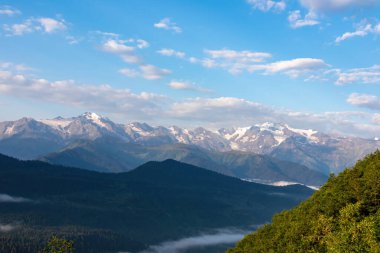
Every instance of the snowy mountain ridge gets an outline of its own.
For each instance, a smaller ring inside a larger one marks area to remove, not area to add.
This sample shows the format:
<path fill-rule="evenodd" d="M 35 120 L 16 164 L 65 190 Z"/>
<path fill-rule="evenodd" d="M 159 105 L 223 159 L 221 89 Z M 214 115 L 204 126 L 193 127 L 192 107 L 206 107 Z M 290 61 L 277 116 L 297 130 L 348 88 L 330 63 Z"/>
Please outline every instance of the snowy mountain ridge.
<path fill-rule="evenodd" d="M 43 150 L 27 157 L 32 158 L 47 151 L 55 151 L 77 140 L 93 140 L 104 137 L 111 137 L 120 139 L 127 142 L 135 143 L 145 146 L 155 146 L 175 144 L 184 144 L 195 145 L 208 150 L 221 152 L 232 151 L 269 155 L 278 159 L 298 163 L 313 169 L 314 168 L 325 173 L 339 171 L 354 164 L 357 160 L 380 148 L 380 141 L 375 139 L 370 140 L 356 137 L 344 137 L 328 135 L 311 129 L 302 129 L 294 128 L 286 124 L 268 122 L 247 127 L 223 128 L 215 131 L 200 127 L 193 129 L 176 127 L 151 126 L 145 123 L 135 122 L 127 124 L 117 124 L 106 118 L 92 112 L 88 112 L 76 117 L 66 118 L 58 117 L 50 119 L 35 120 L 31 118 L 24 118 L 14 121 L 0 122 L 0 150 L 3 141 L 4 149 L 10 155 L 15 154 L 21 158 L 25 158 L 22 154 L 31 153 L 26 149 L 18 155 L 19 150 L 8 150 L 14 145 L 18 146 L 20 142 L 30 143 L 44 141 Z M 52 150 L 49 143 L 56 143 Z M 15 144 L 11 145 L 12 140 Z"/>

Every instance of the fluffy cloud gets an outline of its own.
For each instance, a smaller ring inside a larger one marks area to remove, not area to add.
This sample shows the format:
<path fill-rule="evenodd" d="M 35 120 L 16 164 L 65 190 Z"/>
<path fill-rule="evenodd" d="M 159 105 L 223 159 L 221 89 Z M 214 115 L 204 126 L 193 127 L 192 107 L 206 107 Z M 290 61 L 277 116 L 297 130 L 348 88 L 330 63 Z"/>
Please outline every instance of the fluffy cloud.
<path fill-rule="evenodd" d="M 375 65 L 373 66 L 368 68 L 364 68 L 352 69 L 345 71 L 340 70 L 336 70 L 336 74 L 338 78 L 336 82 L 337 85 L 342 85 L 354 83 L 373 84 L 377 83 L 376 84 L 380 83 L 380 65 Z"/>
<path fill-rule="evenodd" d="M 170 20 L 170 18 L 163 18 L 163 19 L 159 21 L 160 22 L 154 24 L 154 27 L 158 29 L 171 30 L 175 32 L 176 33 L 181 33 L 182 31 L 182 29 L 175 23 Z"/>
<path fill-rule="evenodd" d="M 283 109 L 266 106 L 262 104 L 242 99 L 230 97 L 221 97 L 217 98 L 196 98 L 174 103 L 170 111 L 171 118 L 183 119 L 194 124 L 205 125 L 217 128 L 221 126 L 227 127 L 232 126 L 250 125 L 258 123 L 268 122 L 284 122 L 292 126 L 302 128 L 312 128 L 327 133 L 349 135 L 356 135 L 371 138 L 378 135 L 380 128 L 379 124 L 373 124 L 373 114 L 358 112 L 341 112 L 311 113 L 291 111 Z"/>
<path fill-rule="evenodd" d="M 257 9 L 264 12 L 271 11 L 271 10 L 274 11 L 278 12 L 282 11 L 286 9 L 286 4 L 284 0 L 275 1 L 271 0 L 247 0 L 247 3 L 251 5 L 253 9 Z"/>
<path fill-rule="evenodd" d="M 289 76 L 294 77 L 298 77 L 302 75 L 329 67 L 324 61 L 320 59 L 308 58 L 298 58 L 296 59 L 275 62 L 263 65 L 254 65 L 249 68 L 249 71 L 253 72 L 259 70 L 263 70 L 265 74 L 283 73 Z"/>
<path fill-rule="evenodd" d="M 203 92 L 207 93 L 208 92 L 212 92 L 208 89 L 206 89 L 198 86 L 193 83 L 192 83 L 188 81 L 179 81 L 173 80 L 167 85 L 171 88 L 177 90 L 188 90 L 192 91 Z"/>
<path fill-rule="evenodd" d="M 144 92 L 136 94 L 126 89 L 117 89 L 107 85 L 89 85 L 79 84 L 72 80 L 54 81 L 49 81 L 45 79 L 39 79 L 27 75 L 17 74 L 6 70 L 0 71 L 0 94 L 4 94 L 25 99 L 33 99 L 39 101 L 62 104 L 72 107 L 83 108 L 87 110 L 102 111 L 107 111 L 115 113 L 126 113 L 137 119 L 145 119 L 163 112 L 161 106 L 165 104 L 166 99 L 162 96 L 150 93 Z"/>
<path fill-rule="evenodd" d="M 141 65 L 140 68 L 142 75 L 145 79 L 152 80 L 154 80 L 162 78 L 162 77 L 170 74 L 171 72 L 171 71 L 166 69 L 162 69 L 152 65 Z"/>
<path fill-rule="evenodd" d="M 338 10 L 346 8 L 364 7 L 368 7 L 378 5 L 380 4 L 380 0 L 299 0 L 302 5 L 310 10 L 321 11 L 329 11 Z"/>
<path fill-rule="evenodd" d="M 53 33 L 53 32 L 66 29 L 65 21 L 63 20 L 58 20 L 50 18 L 40 18 L 36 20 L 42 27 L 45 32 L 48 33 Z"/>
<path fill-rule="evenodd" d="M 148 80 L 156 80 L 170 74 L 171 72 L 170 70 L 157 67 L 153 65 L 145 63 L 141 57 L 137 54 L 136 49 L 142 49 L 146 48 L 150 45 L 147 41 L 139 39 L 138 40 L 132 39 L 127 40 L 113 39 L 108 39 L 101 46 L 102 50 L 106 52 L 115 54 L 121 57 L 122 60 L 130 64 L 137 65 L 137 68 L 124 68 L 118 71 L 122 74 L 129 77 L 141 77 Z"/>
<path fill-rule="evenodd" d="M 137 55 L 135 50 L 136 50 L 137 45 L 131 46 L 133 45 L 127 45 L 125 44 L 130 42 L 129 41 L 119 40 L 110 39 L 110 40 L 105 41 L 102 46 L 103 51 L 119 55 L 125 62 L 137 64 L 142 62 L 142 59 Z"/>
<path fill-rule="evenodd" d="M 119 71 L 122 74 L 129 77 L 141 77 L 148 80 L 155 80 L 160 79 L 167 75 L 168 75 L 172 72 L 171 71 L 166 69 L 162 69 L 152 65 L 141 65 L 140 67 L 139 65 L 139 70 L 136 69 L 124 68 Z"/>
<path fill-rule="evenodd" d="M 179 58 L 183 58 L 187 55 L 183 52 L 174 50 L 172 49 L 164 48 L 156 52 L 164 56 L 174 56 Z"/>
<path fill-rule="evenodd" d="M 313 26 L 319 24 L 318 18 L 316 14 L 312 11 L 308 12 L 305 16 L 306 17 L 302 18 L 300 10 L 296 10 L 289 13 L 288 19 L 290 26 L 295 29 L 298 28 L 300 28 L 306 26 Z"/>
<path fill-rule="evenodd" d="M 195 63 L 199 63 L 203 66 L 207 68 L 219 68 L 224 69 L 233 74 L 238 74 L 245 70 L 248 70 L 251 65 L 265 61 L 267 59 L 272 57 L 271 54 L 263 52 L 258 52 L 243 50 L 245 51 L 239 51 L 227 49 L 223 49 L 219 50 L 204 50 L 206 57 L 202 59 L 194 59 L 189 61 Z"/>
<path fill-rule="evenodd" d="M 22 23 L 14 24 L 10 24 L 12 25 L 6 24 L 2 26 L 4 30 L 8 36 L 20 36 L 29 33 L 36 32 L 40 31 L 49 34 L 54 33 L 59 31 L 63 31 L 67 29 L 67 25 L 65 21 L 66 20 L 60 19 L 61 20 L 51 18 L 43 17 L 41 18 L 30 18 L 26 20 Z"/>
<path fill-rule="evenodd" d="M 263 52 L 246 51 L 248 50 L 240 51 L 225 49 L 219 50 L 204 50 L 205 56 L 204 58 L 200 58 L 190 57 L 185 59 L 194 64 L 200 64 L 206 68 L 216 68 L 223 69 L 232 74 L 239 74 L 246 70 L 248 73 L 259 72 L 265 75 L 280 73 L 286 74 L 291 77 L 298 77 L 302 75 L 310 74 L 310 72 L 319 71 L 328 67 L 329 65 L 325 63 L 322 59 L 308 58 L 299 58 L 288 60 L 271 62 L 265 63 L 273 56 L 269 53 Z"/>
<path fill-rule="evenodd" d="M 214 59 L 220 59 L 233 62 L 243 63 L 262 62 L 268 58 L 271 58 L 272 56 L 271 54 L 262 52 L 242 51 L 238 51 L 226 49 L 221 49 L 223 50 L 205 50 L 205 53 L 210 57 Z"/>
<path fill-rule="evenodd" d="M 347 135 L 355 135 L 365 137 L 375 137 L 380 132 L 379 115 L 363 112 L 336 112 L 312 113 L 295 111 L 269 106 L 248 100 L 234 97 L 220 97 L 179 99 L 175 100 L 160 95 L 144 92 L 136 94 L 128 90 L 115 88 L 108 85 L 89 85 L 79 84 L 72 80 L 56 81 L 49 81 L 7 70 L 0 70 L 0 94 L 21 99 L 31 99 L 45 103 L 60 104 L 69 107 L 102 112 L 113 115 L 124 120 L 127 114 L 129 120 L 140 120 L 165 124 L 177 124 L 192 127 L 201 125 L 207 127 L 222 127 L 241 126 L 267 122 L 283 122 L 298 128 L 311 128 L 328 133 L 337 133 Z M 375 98 L 356 95 L 350 97 L 350 103 L 362 106 L 370 104 L 374 108 Z M 192 83 L 177 83 L 171 85 L 178 89 L 188 88 Z"/>
<path fill-rule="evenodd" d="M 347 32 L 343 34 L 335 39 L 335 42 L 338 43 L 351 38 L 356 37 L 364 37 L 370 34 L 380 34 L 380 23 L 374 24 L 369 23 L 367 20 L 362 20 L 360 23 L 355 25 L 356 28 L 355 31 L 351 32 Z"/>
<path fill-rule="evenodd" d="M 22 13 L 18 10 L 10 6 L 0 6 L 0 15 L 14 16 L 15 15 L 21 14 Z"/>
<path fill-rule="evenodd" d="M 367 108 L 375 110 L 380 110 L 380 101 L 376 96 L 372 95 L 365 94 L 351 93 L 347 99 L 347 101 L 348 103 L 356 106 Z"/>

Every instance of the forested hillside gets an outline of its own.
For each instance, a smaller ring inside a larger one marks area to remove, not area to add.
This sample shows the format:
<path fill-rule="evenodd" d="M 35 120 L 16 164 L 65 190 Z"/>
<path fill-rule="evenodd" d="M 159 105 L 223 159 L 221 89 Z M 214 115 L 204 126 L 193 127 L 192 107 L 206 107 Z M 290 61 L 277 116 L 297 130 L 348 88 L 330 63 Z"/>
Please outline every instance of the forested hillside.
<path fill-rule="evenodd" d="M 229 253 L 258 252 L 362 252 L 380 252 L 380 152 L 378 151 L 358 162 L 353 168 L 347 169 L 338 176 L 332 176 L 324 186 L 309 199 L 292 210 L 283 212 L 274 216 L 272 223 L 245 237 L 235 248 L 228 251 Z"/>

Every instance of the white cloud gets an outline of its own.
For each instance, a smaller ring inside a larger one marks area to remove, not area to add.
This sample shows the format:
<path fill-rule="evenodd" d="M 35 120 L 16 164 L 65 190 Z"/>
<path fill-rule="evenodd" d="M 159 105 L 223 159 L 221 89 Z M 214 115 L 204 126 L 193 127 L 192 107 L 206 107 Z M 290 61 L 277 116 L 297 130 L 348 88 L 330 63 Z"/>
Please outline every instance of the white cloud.
<path fill-rule="evenodd" d="M 102 46 L 102 50 L 106 52 L 116 54 L 120 56 L 123 60 L 124 61 L 128 63 L 137 64 L 142 62 L 142 60 L 136 53 L 136 49 L 138 45 L 139 44 L 127 45 L 126 44 L 126 43 L 130 43 L 130 41 L 109 39 L 110 40 L 105 41 Z"/>
<path fill-rule="evenodd" d="M 136 77 L 140 75 L 139 71 L 138 71 L 134 69 L 126 68 L 124 68 L 119 71 L 119 72 L 124 75 L 130 77 Z"/>
<path fill-rule="evenodd" d="M 18 72 L 22 72 L 32 70 L 34 69 L 30 67 L 23 64 L 14 64 L 10 62 L 0 62 L 0 70 L 6 70 Z"/>
<path fill-rule="evenodd" d="M 174 56 L 179 58 L 183 58 L 187 55 L 183 52 L 174 50 L 172 49 L 165 48 L 161 49 L 156 52 L 164 56 Z"/>
<path fill-rule="evenodd" d="M 137 54 L 136 49 L 142 49 L 146 48 L 150 45 L 147 41 L 139 39 L 138 40 L 132 39 L 127 40 L 107 39 L 101 47 L 103 51 L 110 53 L 116 54 L 124 61 L 130 64 L 133 64 L 137 66 L 137 69 L 129 68 L 124 68 L 119 70 L 119 73 L 129 77 L 141 77 L 148 80 L 155 80 L 160 79 L 165 76 L 170 74 L 172 72 L 167 69 L 157 67 L 153 65 L 145 63 L 141 57 Z"/>
<path fill-rule="evenodd" d="M 338 78 L 336 82 L 337 85 L 342 85 L 354 83 L 373 84 L 380 84 L 380 65 L 375 65 L 373 66 L 368 68 L 364 68 L 352 69 L 345 71 L 340 70 L 336 70 L 336 74 Z"/>
<path fill-rule="evenodd" d="M 7 194 L 0 194 L 0 203 L 15 203 L 28 202 L 31 200 L 21 197 L 17 197 L 11 196 Z"/>
<path fill-rule="evenodd" d="M 263 70 L 265 74 L 283 73 L 289 76 L 294 77 L 298 77 L 302 75 L 329 67 L 324 61 L 320 59 L 308 58 L 298 58 L 296 59 L 275 62 L 263 65 L 254 65 L 249 68 L 249 71 L 254 72 L 254 71 Z"/>
<path fill-rule="evenodd" d="M 59 20 L 51 18 L 43 17 L 41 18 L 30 18 L 25 20 L 24 22 L 16 24 L 10 24 L 12 25 L 7 24 L 3 25 L 3 28 L 6 33 L 7 36 L 19 36 L 24 35 L 28 33 L 36 32 L 40 31 L 49 34 L 54 33 L 59 31 L 63 31 L 67 29 L 67 25 L 65 21 L 62 19 Z"/>
<path fill-rule="evenodd" d="M 166 69 L 162 69 L 152 65 L 140 65 L 138 71 L 137 69 L 125 68 L 121 69 L 119 72 L 124 75 L 130 77 L 141 77 L 148 80 L 158 80 L 171 73 L 171 71 Z"/>
<path fill-rule="evenodd" d="M 188 81 L 181 81 L 173 80 L 167 85 L 171 88 L 177 90 L 187 90 L 201 92 L 207 93 L 212 91 L 208 90 L 210 89 L 203 88 L 196 85 L 195 84 Z"/>
<path fill-rule="evenodd" d="M 224 69 L 233 74 L 238 74 L 247 69 L 253 64 L 265 61 L 267 59 L 272 57 L 272 55 L 268 53 L 262 52 L 246 51 L 248 50 L 239 51 L 227 49 L 223 49 L 219 50 L 205 50 L 206 57 L 200 60 L 195 60 L 190 62 L 198 63 L 207 68 L 219 68 Z"/>
<path fill-rule="evenodd" d="M 102 45 L 103 50 L 107 52 L 119 54 L 123 54 L 132 52 L 136 49 L 132 46 L 129 46 L 125 45 L 126 41 L 120 40 L 115 40 L 111 39 L 107 41 Z"/>
<path fill-rule="evenodd" d="M 365 94 L 351 93 L 347 99 L 347 101 L 348 103 L 353 105 L 370 109 L 376 110 L 380 110 L 380 101 L 377 96 Z"/>
<path fill-rule="evenodd" d="M 45 79 L 35 78 L 27 75 L 17 74 L 7 70 L 3 71 L 0 70 L 0 94 L 7 95 L 24 99 L 30 99 L 64 105 L 76 108 L 83 108 L 87 110 L 102 111 L 108 111 L 114 113 L 127 113 L 136 119 L 146 119 L 155 115 L 162 113 L 161 106 L 165 104 L 166 99 L 160 95 L 144 92 L 136 94 L 126 89 L 116 89 L 107 84 L 101 85 L 91 85 L 79 84 L 72 80 L 54 81 L 49 81 Z"/>
<path fill-rule="evenodd" d="M 204 67 L 209 68 L 216 68 L 223 69 L 234 75 L 242 73 L 244 70 L 250 73 L 257 72 L 265 75 L 278 73 L 282 73 L 292 77 L 298 77 L 305 74 L 309 74 L 310 72 L 319 71 L 329 67 L 322 59 L 308 58 L 298 58 L 289 60 L 264 63 L 273 56 L 270 53 L 249 51 L 240 51 L 225 49 L 219 50 L 204 50 L 206 57 L 201 59 L 193 57 L 189 57 L 187 60 L 192 63 L 196 64 L 200 64 Z"/>
<path fill-rule="evenodd" d="M 296 10 L 289 13 L 288 20 L 289 22 L 291 27 L 295 29 L 298 28 L 300 28 L 306 26 L 313 26 L 319 24 L 318 18 L 316 14 L 312 11 L 308 12 L 304 18 L 302 18 L 300 10 Z"/>
<path fill-rule="evenodd" d="M 141 65 L 140 68 L 142 77 L 149 80 L 154 80 L 159 79 L 171 73 L 171 71 L 167 69 L 162 69 L 152 65 Z"/>
<path fill-rule="evenodd" d="M 18 36 L 23 35 L 27 33 L 31 33 L 35 31 L 35 29 L 32 21 L 28 19 L 22 23 L 9 25 L 8 24 L 4 24 L 3 26 L 3 30 L 5 31 L 7 36 Z"/>
<path fill-rule="evenodd" d="M 230 97 L 221 97 L 217 98 L 196 98 L 174 103 L 169 113 L 172 118 L 182 119 L 195 124 L 218 128 L 222 126 L 225 127 L 233 126 L 250 125 L 266 122 L 283 122 L 298 128 L 312 128 L 327 133 L 346 135 L 356 135 L 371 138 L 378 135 L 380 129 L 380 125 L 373 123 L 373 114 L 361 112 L 336 112 L 312 113 L 292 111 L 268 106 L 248 100 Z"/>
<path fill-rule="evenodd" d="M 63 30 L 64 30 L 67 28 L 64 20 L 58 20 L 50 18 L 40 18 L 36 20 L 38 21 L 43 28 L 43 30 L 47 33 L 52 33 L 56 31 Z"/>
<path fill-rule="evenodd" d="M 3 15 L 12 16 L 21 14 L 22 13 L 18 10 L 10 6 L 0 6 L 0 15 Z"/>
<path fill-rule="evenodd" d="M 154 24 L 154 27 L 158 29 L 171 30 L 175 32 L 176 33 L 181 33 L 182 31 L 182 29 L 175 23 L 170 20 L 170 18 L 163 18 L 163 19 L 159 21 L 160 22 Z"/>
<path fill-rule="evenodd" d="M 365 7 L 369 7 L 373 6 L 378 5 L 380 4 L 380 0 L 299 0 L 302 5 L 310 10 L 319 11 L 330 11 L 343 9 L 348 8 Z"/>
<path fill-rule="evenodd" d="M 286 4 L 284 0 L 277 1 L 271 0 L 247 0 L 247 3 L 250 4 L 253 9 L 257 9 L 261 11 L 266 12 L 271 10 L 273 11 L 280 12 L 286 9 Z"/>
<path fill-rule="evenodd" d="M 380 23 L 374 25 L 370 23 L 366 20 L 362 20 L 360 23 L 355 25 L 356 27 L 355 31 L 353 32 L 347 32 L 336 38 L 334 42 L 339 43 L 345 40 L 355 37 L 364 37 L 370 34 L 380 34 Z"/>
<path fill-rule="evenodd" d="M 71 35 L 67 35 L 65 38 L 67 42 L 71 45 L 77 44 L 84 39 L 80 37 L 76 37 Z"/>
<path fill-rule="evenodd" d="M 262 52 L 242 51 L 238 51 L 226 49 L 221 49 L 223 50 L 205 50 L 205 53 L 210 57 L 214 59 L 222 59 L 228 61 L 243 63 L 260 62 L 262 62 L 268 58 L 271 58 L 272 56 L 271 54 Z"/>
<path fill-rule="evenodd" d="M 137 47 L 141 49 L 147 48 L 151 45 L 146 41 L 141 39 L 137 39 L 136 41 L 137 45 Z"/>
<path fill-rule="evenodd" d="M 183 81 L 176 81 L 174 80 L 170 82 L 169 85 L 172 89 L 183 90 L 190 90 L 194 87 L 193 86 L 191 83 Z"/>
<path fill-rule="evenodd" d="M 115 88 L 108 85 L 90 85 L 80 84 L 72 80 L 52 81 L 14 72 L 8 69 L 0 69 L 0 94 L 24 100 L 29 99 L 50 104 L 61 104 L 67 107 L 78 108 L 93 111 L 106 112 L 124 120 L 127 114 L 129 120 L 155 121 L 161 124 L 185 124 L 189 127 L 201 125 L 205 127 L 225 127 L 249 125 L 266 122 L 283 122 L 298 128 L 311 128 L 328 133 L 337 133 L 347 135 L 354 135 L 371 138 L 378 135 L 380 131 L 380 125 L 375 121 L 378 117 L 374 114 L 363 112 L 334 112 L 316 113 L 295 111 L 282 108 L 268 106 L 254 101 L 233 97 L 213 97 L 209 98 L 173 99 L 159 95 L 145 92 L 134 93 L 126 89 Z M 157 74 L 151 71 L 145 71 L 146 75 L 156 78 Z M 186 85 L 174 84 L 176 88 L 187 88 Z M 364 106 L 364 96 L 361 102 L 354 102 L 358 105 Z M 367 99 L 367 104 L 374 102 L 373 98 Z M 142 76 L 142 70 L 138 69 L 138 73 Z M 289 68 L 278 68 L 282 70 Z M 352 96 L 350 102 L 354 101 Z"/>

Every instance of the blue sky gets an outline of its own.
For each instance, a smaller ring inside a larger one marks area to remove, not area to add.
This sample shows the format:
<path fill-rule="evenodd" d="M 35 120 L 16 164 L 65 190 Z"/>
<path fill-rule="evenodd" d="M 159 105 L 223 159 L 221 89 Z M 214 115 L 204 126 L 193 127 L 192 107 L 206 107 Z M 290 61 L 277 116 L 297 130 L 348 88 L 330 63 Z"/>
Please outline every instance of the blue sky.
<path fill-rule="evenodd" d="M 25 116 L 40 118 L 77 115 L 85 111 L 94 111 L 118 122 L 143 121 L 153 124 L 169 125 L 219 127 L 246 126 L 267 121 L 284 122 L 295 127 L 310 128 L 328 132 L 372 138 L 380 134 L 380 16 L 380 0 L 220 0 L 148 1 L 144 0 L 114 1 L 81 0 L 51 1 L 0 1 L 0 120 L 12 120 Z"/>

